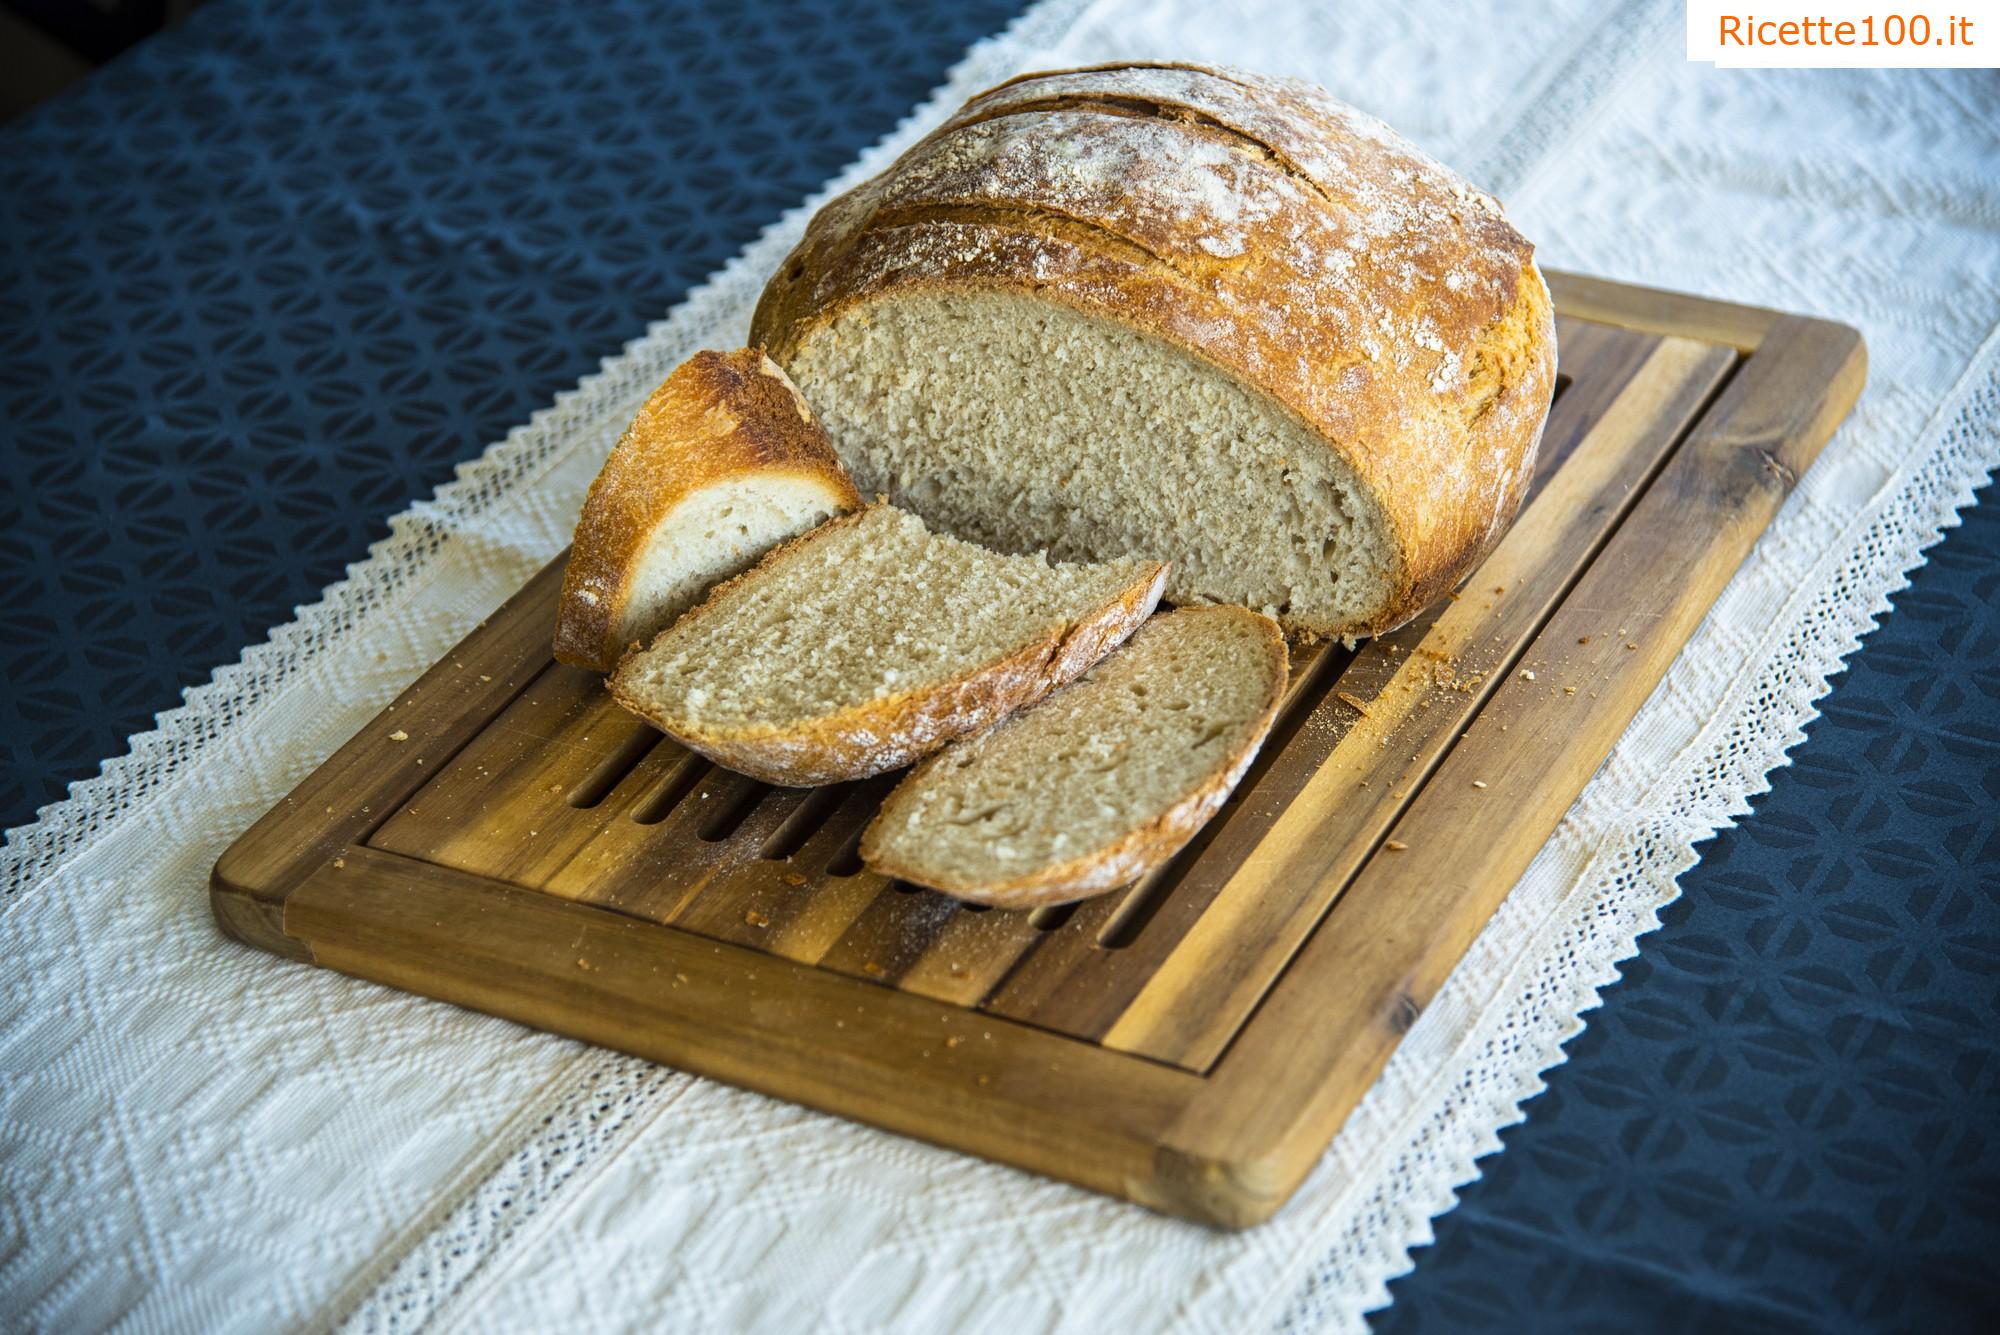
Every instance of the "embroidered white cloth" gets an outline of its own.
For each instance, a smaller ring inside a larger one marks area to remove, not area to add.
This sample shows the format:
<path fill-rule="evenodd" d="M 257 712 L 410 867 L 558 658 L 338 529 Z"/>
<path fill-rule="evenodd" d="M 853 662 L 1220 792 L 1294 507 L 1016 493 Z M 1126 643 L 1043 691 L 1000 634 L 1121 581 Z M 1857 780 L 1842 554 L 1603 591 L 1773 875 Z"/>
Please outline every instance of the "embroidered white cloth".
<path fill-rule="evenodd" d="M 872 170 L 971 92 L 1021 68 L 1132 57 L 1218 61 L 1317 79 L 1495 190 L 1550 265 L 1824 315 L 1860 326 L 1874 358 L 1865 397 L 1643 713 L 1292 1204 L 1265 1228 L 1225 1237 L 1032 1177 L 388 990 L 272 960 L 222 940 L 207 916 L 205 874 L 224 845 L 562 545 L 591 473 L 641 396 L 693 348 L 740 344 L 754 293 L 805 222 L 796 211 L 583 385 L 468 465 L 316 606 L 229 668 L 6 848 L 0 1013 L 0 1307 L 29 1327 L 266 1330 L 305 1326 L 987 1331 L 1356 1327 L 1538 1081 L 1693 859 L 1691 844 L 1737 816 L 1811 716 L 1828 676 L 2000 454 L 2000 82 L 1975 72 L 1721 73 L 1684 62 L 1679 4 L 1373 0 L 1341 4 L 1051 0 L 969 54 L 946 87 L 844 178 Z"/>

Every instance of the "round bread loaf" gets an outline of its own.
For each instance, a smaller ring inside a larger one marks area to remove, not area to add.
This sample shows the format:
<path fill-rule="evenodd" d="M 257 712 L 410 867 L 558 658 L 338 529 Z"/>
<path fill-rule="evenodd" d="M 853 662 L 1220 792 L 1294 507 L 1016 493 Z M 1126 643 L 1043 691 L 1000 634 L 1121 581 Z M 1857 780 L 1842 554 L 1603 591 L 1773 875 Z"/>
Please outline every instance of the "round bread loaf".
<path fill-rule="evenodd" d="M 882 492 L 946 531 L 1000 548 L 1085 560 L 1137 555 L 1172 561 L 1170 600 L 1234 602 L 1267 611 L 1292 630 L 1351 639 L 1402 624 L 1467 574 L 1506 530 L 1526 490 L 1555 378 L 1555 342 L 1550 301 L 1527 244 L 1492 200 L 1370 118 L 1305 83 L 1181 65 L 1121 65 L 1023 76 L 979 96 L 880 175 L 827 205 L 764 291 L 751 332 L 802 388 L 862 493 Z"/>

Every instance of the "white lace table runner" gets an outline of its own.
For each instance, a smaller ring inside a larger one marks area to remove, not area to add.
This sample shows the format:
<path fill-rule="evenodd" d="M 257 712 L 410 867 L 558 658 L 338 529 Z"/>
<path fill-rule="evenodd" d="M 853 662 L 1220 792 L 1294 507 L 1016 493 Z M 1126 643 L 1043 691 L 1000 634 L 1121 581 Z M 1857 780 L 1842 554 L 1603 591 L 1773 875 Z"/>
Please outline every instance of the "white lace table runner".
<path fill-rule="evenodd" d="M 34 1328 L 286 1329 L 347 1321 L 364 1328 L 1086 1331 L 1356 1327 L 1518 1110 L 1693 860 L 1691 845 L 1742 813 L 1811 715 L 1828 677 L 2000 454 L 2000 82 L 1974 72 L 1723 74 L 1684 62 L 1677 3 L 1242 3 L 1190 0 L 1051 0 L 969 54 L 946 87 L 842 179 L 874 170 L 971 92 L 1021 68 L 1135 57 L 1220 61 L 1317 79 L 1495 190 L 1549 265 L 1818 314 L 1860 326 L 1873 353 L 1869 390 L 1644 711 L 1290 1206 L 1262 1229 L 1224 1236 L 1057 1184 L 383 988 L 280 962 L 222 940 L 207 916 L 205 874 L 227 843 L 562 546 L 588 480 L 641 395 L 694 348 L 740 344 L 757 288 L 804 226 L 794 211 L 636 343 L 409 512 L 351 577 L 204 688 L 6 848 L 0 1009 L 0 1309 Z"/>

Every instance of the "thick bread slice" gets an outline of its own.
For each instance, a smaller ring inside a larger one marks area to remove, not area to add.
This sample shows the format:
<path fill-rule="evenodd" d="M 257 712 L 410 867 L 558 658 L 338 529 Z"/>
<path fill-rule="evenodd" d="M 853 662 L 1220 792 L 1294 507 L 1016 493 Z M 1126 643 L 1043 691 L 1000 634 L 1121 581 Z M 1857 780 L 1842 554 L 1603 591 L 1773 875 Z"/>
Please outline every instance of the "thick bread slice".
<path fill-rule="evenodd" d="M 1042 555 L 1004 556 L 927 530 L 918 518 L 888 506 L 872 506 L 782 546 L 620 664 L 609 685 L 620 704 L 717 763 L 778 785 L 814 785 L 864 777 L 906 765 L 964 734 L 978 731 L 1080 675 L 1149 616 L 1165 583 L 1166 567 L 1158 561 L 1129 560 L 1097 565 L 1051 565 Z"/>
<path fill-rule="evenodd" d="M 860 505 L 860 499 L 801 395 L 775 363 L 752 348 L 729 353 L 698 352 L 657 388 L 619 441 L 590 490 L 578 523 L 562 592 L 553 652 L 559 660 L 608 672 L 627 648 L 650 639 L 700 599 L 714 583 L 740 572 L 774 546 Z"/>
<path fill-rule="evenodd" d="M 869 868 L 979 903 L 1016 909 L 1069 900 L 1125 884 L 1170 860 L 1217 810 L 1245 772 L 1272 724 L 1288 676 L 1287 654 L 1279 627 L 1266 616 L 1233 606 L 1184 608 L 1152 621 L 1081 680 L 983 735 L 954 744 L 916 769 L 894 790 L 863 836 L 860 855 Z"/>
<path fill-rule="evenodd" d="M 1024 75 L 978 96 L 881 174 L 825 206 L 765 289 L 750 330 L 808 395 L 861 489 L 913 510 L 941 530 L 1006 551 L 1047 549 L 1058 560 L 1145 554 L 1173 562 L 1167 598 L 1264 608 L 1291 629 L 1348 639 L 1396 627 L 1455 585 L 1500 539 L 1525 496 L 1556 375 L 1552 306 L 1528 244 L 1490 198 L 1367 116 L 1300 81 L 1180 65 L 1132 64 Z"/>

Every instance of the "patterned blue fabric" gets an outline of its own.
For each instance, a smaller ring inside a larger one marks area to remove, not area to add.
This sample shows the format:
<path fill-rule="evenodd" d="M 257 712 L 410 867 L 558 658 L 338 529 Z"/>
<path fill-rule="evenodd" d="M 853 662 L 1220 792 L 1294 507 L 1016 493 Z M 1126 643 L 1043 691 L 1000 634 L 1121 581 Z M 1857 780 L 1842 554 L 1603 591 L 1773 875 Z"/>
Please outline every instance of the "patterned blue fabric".
<path fill-rule="evenodd" d="M 0 829 L 23 823 L 241 648 L 288 618 L 387 531 L 383 523 L 620 347 L 768 224 L 893 126 L 975 40 L 1005 26 L 1023 0 L 904 6 L 889 0 L 757 0 L 722 5 L 605 0 L 578 3 L 216 3 L 0 133 L 0 473 L 0 724 L 6 742 Z"/>
<path fill-rule="evenodd" d="M 901 116 L 969 42 L 1003 25 L 1021 0 L 902 6 L 883 0 L 447 5 L 431 0 L 329 6 L 216 3 L 0 136 L 0 468 L 0 717 L 8 753 L 0 822 L 18 824 L 206 674 L 361 557 L 383 521 L 570 383 Z M 1944 544 L 1831 697 L 1809 740 L 1746 825 L 1717 840 L 1561 1068 L 1375 1324 L 1384 1331 L 1970 1328 L 2000 1303 L 1993 1264 L 2000 1207 L 2000 818 L 2000 509 L 1987 505 Z"/>

